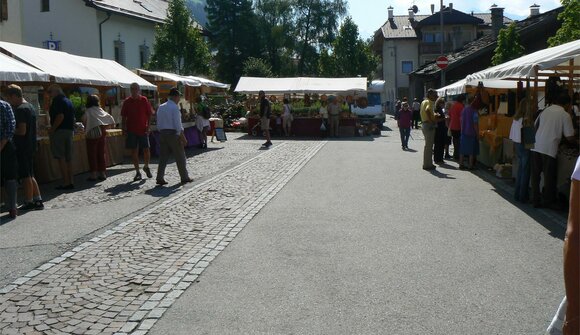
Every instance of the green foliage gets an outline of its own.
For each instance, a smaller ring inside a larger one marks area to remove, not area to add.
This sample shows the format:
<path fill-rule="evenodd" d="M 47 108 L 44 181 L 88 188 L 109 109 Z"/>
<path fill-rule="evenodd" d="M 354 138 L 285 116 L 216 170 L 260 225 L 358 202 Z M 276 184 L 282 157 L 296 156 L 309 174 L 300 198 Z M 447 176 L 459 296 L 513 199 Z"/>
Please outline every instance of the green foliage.
<path fill-rule="evenodd" d="M 262 52 L 262 44 L 257 37 L 257 21 L 256 16 L 252 8 L 252 0 L 208 0 L 206 8 L 211 36 L 211 44 L 216 52 L 215 59 L 217 62 L 217 72 L 218 78 L 225 82 L 236 83 L 239 78 L 242 74 L 243 64 L 249 57 L 260 57 Z"/>
<path fill-rule="evenodd" d="M 556 35 L 548 39 L 548 44 L 551 46 L 556 46 L 580 39 L 580 1 L 576 0 L 561 0 L 562 5 L 564 6 L 564 10 L 558 15 L 558 19 L 562 22 L 562 26 L 556 33 Z"/>
<path fill-rule="evenodd" d="M 260 58 L 250 57 L 243 63 L 243 75 L 251 77 L 273 77 L 272 67 L 264 60 Z"/>
<path fill-rule="evenodd" d="M 298 56 L 298 74 L 303 75 L 308 75 L 317 74 L 318 70 L 318 50 L 329 47 L 336 36 L 340 19 L 346 15 L 347 11 L 347 3 L 343 0 L 294 0 L 294 33 L 297 39 L 296 52 Z"/>
<path fill-rule="evenodd" d="M 168 8 L 168 17 L 165 24 L 156 26 L 154 49 L 151 61 L 147 67 L 149 69 L 173 72 L 178 74 L 187 75 L 209 74 L 211 57 L 208 46 L 202 38 L 198 30 L 194 28 L 192 19 L 189 11 L 186 6 L 185 0 L 170 0 Z"/>
<path fill-rule="evenodd" d="M 331 55 L 326 49 L 321 52 L 319 63 L 320 74 L 324 76 L 339 77 L 349 77 L 362 76 L 372 78 L 374 71 L 377 67 L 379 62 L 377 58 L 372 51 L 370 42 L 366 42 L 360 38 L 358 28 L 351 18 L 347 17 L 341 26 L 339 33 L 336 39 L 332 44 L 333 53 Z"/>
<path fill-rule="evenodd" d="M 492 65 L 498 65 L 506 62 L 510 60 L 515 59 L 523 55 L 525 50 L 519 41 L 519 34 L 516 30 L 516 23 L 511 23 L 508 27 L 501 29 L 498 36 L 497 45 L 492 58 Z"/>

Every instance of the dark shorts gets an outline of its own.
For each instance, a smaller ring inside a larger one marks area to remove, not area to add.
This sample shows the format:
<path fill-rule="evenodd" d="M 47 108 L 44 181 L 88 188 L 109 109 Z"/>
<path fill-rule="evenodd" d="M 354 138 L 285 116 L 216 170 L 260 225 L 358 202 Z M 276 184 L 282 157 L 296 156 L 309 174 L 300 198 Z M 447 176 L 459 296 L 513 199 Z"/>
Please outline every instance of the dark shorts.
<path fill-rule="evenodd" d="M 6 180 L 13 180 L 17 179 L 18 170 L 15 145 L 11 142 L 8 142 L 5 146 L 1 152 L 0 157 L 0 161 L 1 177 L 0 179 L 2 186 Z"/>
<path fill-rule="evenodd" d="M 145 135 L 139 135 L 129 132 L 127 133 L 126 142 L 126 149 L 135 149 L 142 148 L 140 149 L 150 148 L 149 138 L 147 134 Z"/>
<path fill-rule="evenodd" d="M 33 163 L 34 159 L 34 155 L 33 155 L 26 153 L 25 154 L 17 153 L 18 169 L 18 175 L 20 179 L 28 178 L 34 176 Z"/>
<path fill-rule="evenodd" d="M 66 162 L 72 162 L 73 138 L 74 134 L 72 130 L 57 129 L 55 132 L 50 135 L 50 146 L 53 158 L 58 159 L 65 159 Z"/>

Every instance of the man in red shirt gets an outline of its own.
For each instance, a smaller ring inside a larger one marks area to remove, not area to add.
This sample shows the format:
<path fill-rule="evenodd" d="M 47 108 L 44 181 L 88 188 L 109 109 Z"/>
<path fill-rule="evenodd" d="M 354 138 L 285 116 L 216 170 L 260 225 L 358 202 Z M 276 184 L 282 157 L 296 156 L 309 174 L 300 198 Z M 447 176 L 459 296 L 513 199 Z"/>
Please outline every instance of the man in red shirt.
<path fill-rule="evenodd" d="M 121 114 L 122 120 L 123 130 L 126 136 L 126 148 L 131 151 L 132 159 L 136 172 L 134 182 L 142 179 L 139 167 L 139 148 L 143 149 L 144 163 L 143 170 L 146 174 L 148 178 L 153 178 L 149 167 L 150 157 L 149 131 L 150 119 L 153 113 L 153 110 L 147 98 L 140 94 L 140 86 L 136 83 L 132 83 L 130 87 L 131 95 L 123 103 Z"/>
<path fill-rule="evenodd" d="M 464 104 L 465 96 L 462 94 L 457 97 L 455 102 L 452 106 L 449 112 L 449 116 L 450 120 L 449 127 L 451 131 L 453 142 L 454 151 L 453 152 L 453 159 L 458 161 L 460 154 L 460 148 L 461 126 L 461 114 L 464 108 Z"/>

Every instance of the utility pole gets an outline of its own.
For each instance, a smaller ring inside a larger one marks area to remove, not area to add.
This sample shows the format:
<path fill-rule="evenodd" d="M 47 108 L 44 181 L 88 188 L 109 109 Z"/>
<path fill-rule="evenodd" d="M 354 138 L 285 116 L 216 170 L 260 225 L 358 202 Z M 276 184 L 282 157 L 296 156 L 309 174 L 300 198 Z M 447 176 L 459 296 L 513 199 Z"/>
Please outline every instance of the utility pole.
<path fill-rule="evenodd" d="M 441 50 L 440 54 L 441 56 L 445 56 L 444 51 L 444 29 L 443 8 L 443 0 L 440 0 L 440 27 L 441 31 L 440 42 L 440 46 Z M 441 80 L 441 87 L 445 87 L 445 69 L 441 69 L 440 71 L 441 75 L 440 74 Z"/>

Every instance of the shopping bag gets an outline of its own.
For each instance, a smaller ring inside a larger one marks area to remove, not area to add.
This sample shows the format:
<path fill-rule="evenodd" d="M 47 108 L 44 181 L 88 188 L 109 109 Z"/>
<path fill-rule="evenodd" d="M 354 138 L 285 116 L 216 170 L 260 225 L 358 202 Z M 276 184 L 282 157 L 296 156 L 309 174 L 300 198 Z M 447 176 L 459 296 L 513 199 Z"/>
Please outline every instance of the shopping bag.
<path fill-rule="evenodd" d="M 320 127 L 320 131 L 324 131 L 323 132 L 327 130 L 326 126 L 325 125 L 324 121 L 323 120 Z"/>

